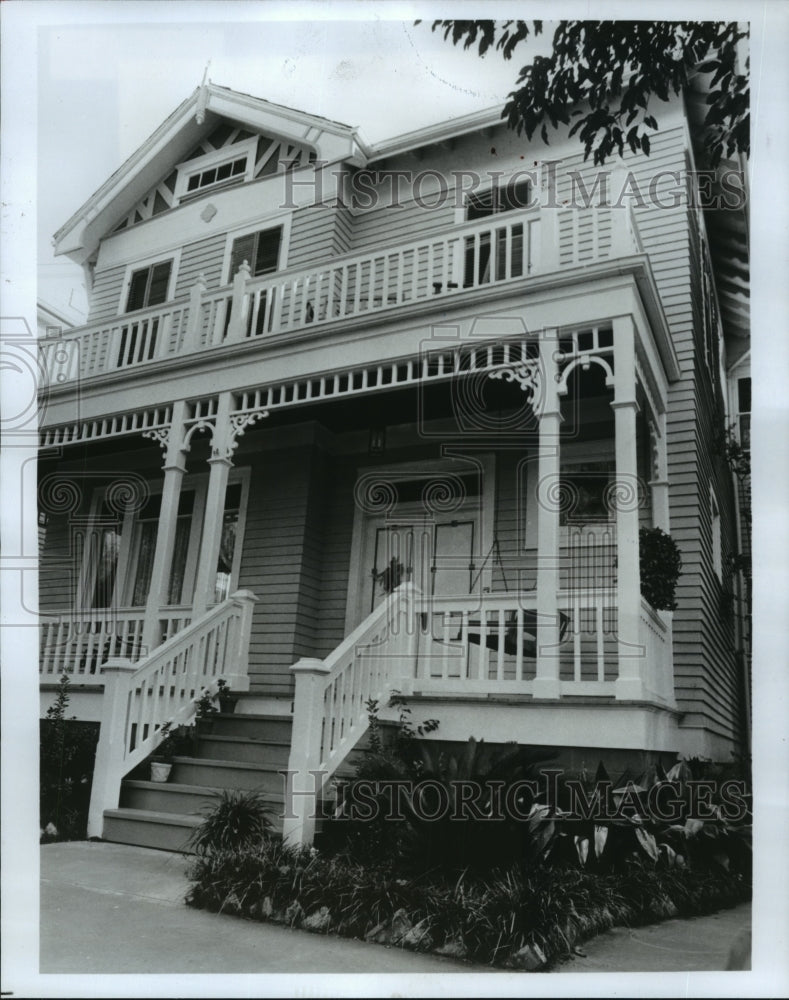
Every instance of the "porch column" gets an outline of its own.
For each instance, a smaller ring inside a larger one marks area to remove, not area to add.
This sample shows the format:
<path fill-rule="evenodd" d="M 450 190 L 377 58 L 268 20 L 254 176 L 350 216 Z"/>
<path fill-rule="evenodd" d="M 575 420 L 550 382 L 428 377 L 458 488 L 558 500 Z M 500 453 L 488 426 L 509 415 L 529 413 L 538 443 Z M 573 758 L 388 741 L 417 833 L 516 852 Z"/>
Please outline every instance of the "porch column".
<path fill-rule="evenodd" d="M 618 675 L 615 686 L 616 699 L 642 699 L 646 697 L 644 678 L 645 665 L 645 651 L 639 643 L 639 628 L 641 604 L 639 581 L 639 550 L 638 475 L 636 449 L 637 440 L 636 419 L 638 408 L 636 397 L 635 328 L 631 317 L 622 317 L 613 320 L 615 383 L 614 400 L 611 404 L 615 415 L 615 434 L 617 555 Z"/>
<path fill-rule="evenodd" d="M 651 495 L 653 518 L 653 525 L 660 528 L 666 532 L 670 532 L 669 493 L 669 484 L 667 470 L 666 415 L 655 416 L 655 423 L 650 430 L 652 453 L 652 477 L 649 483 Z"/>
<path fill-rule="evenodd" d="M 173 403 L 172 417 L 168 436 L 164 467 L 164 477 L 159 520 L 157 527 L 155 549 L 144 619 L 142 643 L 149 653 L 161 643 L 160 623 L 160 610 L 167 602 L 167 594 L 174 551 L 180 493 L 186 466 L 186 455 L 183 447 L 184 430 L 185 400 Z"/>
<path fill-rule="evenodd" d="M 541 409 L 539 415 L 539 428 L 537 510 L 538 545 L 537 556 L 537 631 L 536 672 L 532 687 L 534 698 L 556 698 L 560 697 L 559 660 L 559 633 L 557 607 L 557 597 L 559 586 L 559 504 L 557 498 L 560 473 L 560 433 L 561 413 L 557 382 L 557 361 L 558 343 L 555 330 L 545 330 L 540 342 L 540 365 Z"/>
<path fill-rule="evenodd" d="M 231 459 L 233 438 L 230 422 L 231 393 L 227 392 L 219 396 L 211 447 L 211 456 L 208 460 L 210 470 L 193 602 L 193 621 L 201 616 L 213 599 L 217 566 L 220 548 L 226 491 L 230 469 L 233 463 Z"/>

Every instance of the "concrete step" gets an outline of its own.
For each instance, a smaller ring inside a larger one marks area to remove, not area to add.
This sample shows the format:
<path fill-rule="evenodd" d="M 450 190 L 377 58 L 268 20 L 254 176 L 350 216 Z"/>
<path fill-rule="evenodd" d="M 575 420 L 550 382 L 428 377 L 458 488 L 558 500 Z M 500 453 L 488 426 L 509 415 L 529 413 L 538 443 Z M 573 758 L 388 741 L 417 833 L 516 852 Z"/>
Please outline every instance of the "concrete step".
<path fill-rule="evenodd" d="M 284 768 L 288 765 L 290 750 L 290 742 L 230 735 L 200 736 L 196 756 L 202 759 L 214 759 L 230 761 L 240 761 Z"/>
<path fill-rule="evenodd" d="M 108 841 L 177 852 L 188 852 L 187 842 L 194 829 L 201 821 L 200 816 L 190 816 L 150 810 L 119 808 L 105 811 L 104 816 L 103 839 Z"/>
<path fill-rule="evenodd" d="M 290 743 L 292 727 L 292 715 L 241 714 L 236 712 L 231 714 L 220 713 L 213 717 L 211 731 L 211 735 L 218 736 L 226 735 Z"/>
<path fill-rule="evenodd" d="M 195 757 L 175 757 L 170 777 L 172 782 L 179 784 L 204 786 L 220 788 L 234 788 L 253 789 L 275 797 L 282 801 L 285 789 L 284 778 L 278 772 L 279 765 L 266 765 L 236 760 L 206 759 Z"/>

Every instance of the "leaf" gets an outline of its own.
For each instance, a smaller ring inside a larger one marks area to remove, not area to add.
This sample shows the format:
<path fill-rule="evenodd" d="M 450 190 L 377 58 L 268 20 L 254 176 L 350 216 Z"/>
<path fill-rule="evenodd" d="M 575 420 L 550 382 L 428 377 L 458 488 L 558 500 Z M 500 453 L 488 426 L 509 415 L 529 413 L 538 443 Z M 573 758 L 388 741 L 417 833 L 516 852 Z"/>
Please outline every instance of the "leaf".
<path fill-rule="evenodd" d="M 648 831 L 640 827 L 636 827 L 635 830 L 637 839 L 640 845 L 645 852 L 653 861 L 657 861 L 659 857 L 659 850 L 654 836 Z"/>

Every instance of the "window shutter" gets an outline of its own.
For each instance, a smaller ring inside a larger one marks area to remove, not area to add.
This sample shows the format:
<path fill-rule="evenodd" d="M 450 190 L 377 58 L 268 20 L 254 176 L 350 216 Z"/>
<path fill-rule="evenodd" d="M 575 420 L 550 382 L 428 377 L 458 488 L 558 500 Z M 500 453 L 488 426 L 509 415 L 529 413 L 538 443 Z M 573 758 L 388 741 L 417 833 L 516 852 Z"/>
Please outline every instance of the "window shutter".
<path fill-rule="evenodd" d="M 277 270 L 282 230 L 277 228 L 258 233 L 258 243 L 254 269 L 254 274 L 259 275 L 273 272 Z"/>
<path fill-rule="evenodd" d="M 144 308 L 145 302 L 145 295 L 149 270 L 146 268 L 133 273 L 130 284 L 126 310 L 128 312 Z"/>
<path fill-rule="evenodd" d="M 245 259 L 252 269 L 254 262 L 256 233 L 255 233 L 237 238 L 233 243 L 230 262 L 230 272 L 228 276 L 228 282 L 232 282 L 239 268 Z"/>
<path fill-rule="evenodd" d="M 151 306 L 160 304 L 166 301 L 172 263 L 170 260 L 153 266 L 151 270 L 151 277 L 146 305 Z"/>

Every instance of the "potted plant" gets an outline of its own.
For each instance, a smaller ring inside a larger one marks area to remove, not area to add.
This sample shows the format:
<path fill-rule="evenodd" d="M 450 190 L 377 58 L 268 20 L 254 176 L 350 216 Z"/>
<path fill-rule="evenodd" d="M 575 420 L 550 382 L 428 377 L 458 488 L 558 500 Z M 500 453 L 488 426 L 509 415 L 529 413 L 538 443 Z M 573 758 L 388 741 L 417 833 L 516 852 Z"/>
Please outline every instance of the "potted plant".
<path fill-rule="evenodd" d="M 161 730 L 162 740 L 151 758 L 150 767 L 150 777 L 152 782 L 163 783 L 168 781 L 172 767 L 174 757 L 178 748 L 178 738 L 176 733 L 172 731 L 172 724 L 168 721 L 162 725 Z"/>
<path fill-rule="evenodd" d="M 215 703 L 216 695 L 211 693 L 208 689 L 204 689 L 199 697 L 196 701 L 196 707 L 195 724 L 197 736 L 210 734 L 213 726 L 213 716 L 217 714 L 218 709 Z"/>
<path fill-rule="evenodd" d="M 238 699 L 238 695 L 233 695 L 229 686 L 223 678 L 219 678 L 217 682 L 217 691 L 220 712 L 231 714 L 234 712 Z"/>

